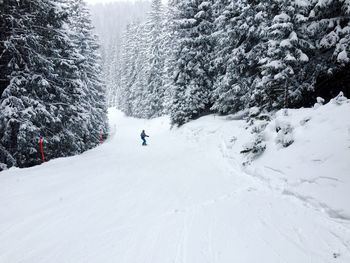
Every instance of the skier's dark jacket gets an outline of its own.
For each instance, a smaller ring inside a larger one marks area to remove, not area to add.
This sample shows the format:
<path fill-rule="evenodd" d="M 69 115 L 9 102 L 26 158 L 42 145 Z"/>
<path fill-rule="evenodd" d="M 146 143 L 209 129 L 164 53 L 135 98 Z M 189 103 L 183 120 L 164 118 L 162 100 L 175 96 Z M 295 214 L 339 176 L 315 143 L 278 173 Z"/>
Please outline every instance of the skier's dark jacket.
<path fill-rule="evenodd" d="M 148 137 L 144 131 L 142 131 L 141 135 L 140 135 L 143 140 L 145 137 Z"/>

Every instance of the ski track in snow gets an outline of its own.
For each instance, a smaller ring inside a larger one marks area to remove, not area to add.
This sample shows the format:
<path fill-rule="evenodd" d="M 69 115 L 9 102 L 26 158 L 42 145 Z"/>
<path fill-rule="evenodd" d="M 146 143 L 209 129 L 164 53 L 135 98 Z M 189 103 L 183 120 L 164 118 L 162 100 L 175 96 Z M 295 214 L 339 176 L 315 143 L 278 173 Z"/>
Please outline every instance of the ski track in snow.
<path fill-rule="evenodd" d="M 324 205 L 325 212 L 312 206 L 304 205 L 311 201 L 291 192 L 283 191 L 268 184 L 265 177 L 254 174 L 250 176 L 242 171 L 236 159 L 229 152 L 230 146 L 219 136 L 220 126 L 212 126 L 203 139 L 203 128 L 170 129 L 166 118 L 148 121 L 122 117 L 122 113 L 111 111 L 111 121 L 113 135 L 102 146 L 76 157 L 55 160 L 30 169 L 11 169 L 0 174 L 0 263 L 58 263 L 73 262 L 178 263 L 230 263 L 234 262 L 247 263 L 267 262 L 272 263 L 309 263 L 350 262 L 350 222 L 338 215 L 331 217 L 332 212 Z M 150 134 L 149 147 L 142 147 L 138 135 L 143 128 Z M 271 173 L 282 173 L 278 168 L 266 166 Z M 314 178 L 308 183 L 315 183 L 319 180 L 334 180 L 330 178 Z"/>

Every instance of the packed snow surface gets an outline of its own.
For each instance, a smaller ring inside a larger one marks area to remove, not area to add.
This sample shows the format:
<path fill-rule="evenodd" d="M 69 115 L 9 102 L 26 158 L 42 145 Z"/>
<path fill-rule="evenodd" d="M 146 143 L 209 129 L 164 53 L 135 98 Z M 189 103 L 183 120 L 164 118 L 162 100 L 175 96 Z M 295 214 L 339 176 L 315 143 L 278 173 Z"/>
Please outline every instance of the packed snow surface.
<path fill-rule="evenodd" d="M 91 262 L 146 263 L 202 263 L 206 262 L 231 263 L 311 263 L 350 262 L 350 102 L 346 101 L 340 105 L 333 103 L 310 109 L 291 110 L 286 114 L 278 113 L 267 127 L 264 134 L 267 145 L 265 153 L 251 164 L 243 166 L 244 157 L 240 152 L 251 135 L 245 121 L 233 116 L 225 117 L 207 116 L 178 128 L 171 129 L 166 117 L 148 121 L 128 118 L 116 110 L 110 110 L 110 120 L 112 135 L 103 145 L 80 156 L 58 159 L 30 169 L 11 169 L 0 174 L 0 263 L 83 263 Z M 276 144 L 278 135 L 274 127 L 281 122 L 291 124 L 294 143 L 285 148 Z M 150 135 L 149 146 L 142 147 L 139 135 L 143 128 Z"/>

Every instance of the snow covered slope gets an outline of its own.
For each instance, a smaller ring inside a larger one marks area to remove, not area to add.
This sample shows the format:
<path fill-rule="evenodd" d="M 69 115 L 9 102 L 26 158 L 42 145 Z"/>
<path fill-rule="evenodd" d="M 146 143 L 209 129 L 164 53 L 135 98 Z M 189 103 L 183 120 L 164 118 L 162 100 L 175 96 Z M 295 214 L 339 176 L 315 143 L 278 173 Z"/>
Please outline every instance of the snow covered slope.
<path fill-rule="evenodd" d="M 350 220 L 350 100 L 341 97 L 323 106 L 316 104 L 314 108 L 298 109 L 288 109 L 288 111 L 279 111 L 261 133 L 266 145 L 266 151 L 249 165 L 242 167 L 244 172 L 263 181 L 270 187 L 284 195 L 289 195 L 302 201 L 306 205 L 327 213 L 330 217 Z M 240 154 L 245 144 L 250 142 L 255 135 L 251 132 L 253 128 L 248 125 L 246 121 L 228 121 L 236 116 L 223 117 L 209 116 L 186 125 L 182 130 L 189 139 L 200 140 L 200 144 L 205 144 L 209 141 L 213 141 L 210 150 L 218 144 L 222 150 L 222 156 L 231 159 L 231 164 L 238 169 L 245 161 L 244 155 Z M 293 142 L 290 146 L 285 148 L 280 145 L 281 135 L 278 131 L 279 127 L 289 127 L 290 131 L 285 137 Z"/>
<path fill-rule="evenodd" d="M 113 135 L 105 144 L 80 156 L 55 160 L 30 169 L 13 169 L 0 173 L 0 262 L 9 263 L 121 262 L 134 263 L 180 262 L 195 263 L 199 262 L 280 263 L 309 263 L 350 262 L 350 220 L 349 216 L 350 168 L 350 104 L 348 100 L 340 105 L 330 104 L 315 109 L 293 110 L 286 117 L 282 114 L 268 124 L 264 134 L 267 147 L 263 155 L 248 166 L 242 166 L 243 156 L 239 153 L 251 135 L 245 121 L 227 117 L 207 116 L 178 128 L 170 129 L 169 122 L 165 117 L 149 121 L 126 118 L 119 112 L 110 110 L 110 119 Z M 277 146 L 274 125 L 280 121 L 290 122 L 294 128 L 293 133 L 294 143 L 285 149 Z M 143 128 L 150 135 L 148 147 L 142 147 L 139 134 Z"/>

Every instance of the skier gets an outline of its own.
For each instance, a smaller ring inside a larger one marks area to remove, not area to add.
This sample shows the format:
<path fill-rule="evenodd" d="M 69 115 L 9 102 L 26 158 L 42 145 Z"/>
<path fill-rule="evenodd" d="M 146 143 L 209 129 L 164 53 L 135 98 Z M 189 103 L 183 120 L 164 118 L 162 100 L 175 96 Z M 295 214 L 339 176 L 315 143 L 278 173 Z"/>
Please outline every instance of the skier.
<path fill-rule="evenodd" d="M 145 138 L 150 136 L 146 135 L 145 130 L 142 130 L 142 131 L 141 135 L 140 135 L 143 142 L 142 145 L 145 146 L 147 145 L 146 140 Z"/>

